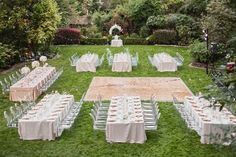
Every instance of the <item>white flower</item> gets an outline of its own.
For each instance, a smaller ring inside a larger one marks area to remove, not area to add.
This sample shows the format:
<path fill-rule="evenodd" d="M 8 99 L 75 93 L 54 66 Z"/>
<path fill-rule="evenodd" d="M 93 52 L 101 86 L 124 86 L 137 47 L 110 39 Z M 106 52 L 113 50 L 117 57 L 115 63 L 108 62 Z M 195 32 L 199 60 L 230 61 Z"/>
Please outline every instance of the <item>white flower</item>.
<path fill-rule="evenodd" d="M 46 63 L 42 66 L 45 67 L 49 66 L 48 65 L 48 63 Z"/>
<path fill-rule="evenodd" d="M 47 61 L 47 57 L 45 56 L 41 56 L 39 60 L 42 62 L 46 62 Z"/>
<path fill-rule="evenodd" d="M 231 57 L 230 54 L 227 54 L 225 58 L 228 59 Z"/>
<path fill-rule="evenodd" d="M 39 61 L 33 61 L 31 65 L 33 69 L 34 68 L 41 66 L 40 65 Z"/>
<path fill-rule="evenodd" d="M 30 68 L 26 66 L 22 68 L 21 71 L 22 74 L 28 74 L 30 72 Z"/>

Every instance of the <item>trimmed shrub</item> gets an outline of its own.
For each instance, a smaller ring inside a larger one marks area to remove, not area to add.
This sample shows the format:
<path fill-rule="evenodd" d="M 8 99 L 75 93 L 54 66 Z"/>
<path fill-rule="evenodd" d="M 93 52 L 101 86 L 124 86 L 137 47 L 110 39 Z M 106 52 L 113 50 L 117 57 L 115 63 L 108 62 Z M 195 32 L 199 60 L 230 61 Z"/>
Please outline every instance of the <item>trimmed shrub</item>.
<path fill-rule="evenodd" d="M 197 40 L 196 40 L 192 43 L 194 44 L 191 44 L 189 48 L 189 52 L 190 52 L 194 60 L 201 63 L 206 63 L 208 56 L 208 54 L 206 44 L 205 42 L 201 42 Z"/>
<path fill-rule="evenodd" d="M 148 41 L 144 38 L 126 38 L 123 40 L 125 46 L 126 45 L 147 45 L 148 43 Z"/>
<path fill-rule="evenodd" d="M 151 33 L 149 32 L 151 32 L 149 28 L 147 26 L 143 26 L 142 28 L 141 26 L 139 33 L 140 37 L 144 38 L 148 37 Z"/>
<path fill-rule="evenodd" d="M 157 30 L 152 34 L 154 35 L 148 38 L 149 44 L 176 44 L 177 42 L 177 35 L 176 31 L 172 30 L 160 29 L 161 30 Z"/>
<path fill-rule="evenodd" d="M 0 44 L 0 68 L 2 69 L 11 67 L 11 65 L 15 64 L 18 60 L 18 56 L 19 52 L 15 50 L 14 50 L 12 46 L 1 43 Z"/>
<path fill-rule="evenodd" d="M 81 38 L 81 44 L 86 45 L 106 45 L 108 43 L 107 38 Z"/>
<path fill-rule="evenodd" d="M 61 44 L 65 45 L 70 44 L 80 44 L 80 30 L 75 28 L 61 28 L 60 30 L 59 28 L 57 32 L 56 32 L 54 40 L 54 44 L 58 45 Z"/>
<path fill-rule="evenodd" d="M 132 33 L 130 36 L 130 38 L 139 38 L 139 35 L 135 33 Z"/>

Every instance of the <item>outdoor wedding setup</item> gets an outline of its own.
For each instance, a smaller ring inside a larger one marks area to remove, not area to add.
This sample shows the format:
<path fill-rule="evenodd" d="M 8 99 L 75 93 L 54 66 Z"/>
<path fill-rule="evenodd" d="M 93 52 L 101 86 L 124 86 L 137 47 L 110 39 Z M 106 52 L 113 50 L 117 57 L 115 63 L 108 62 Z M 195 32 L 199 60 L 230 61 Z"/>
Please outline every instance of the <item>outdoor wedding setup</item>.
<path fill-rule="evenodd" d="M 23 0 L 10 1 L 6 0 L 0 2 L 0 113 L 0 157 L 111 157 L 236 157 L 236 5 L 236 0 L 45 0 L 41 1 Z"/>

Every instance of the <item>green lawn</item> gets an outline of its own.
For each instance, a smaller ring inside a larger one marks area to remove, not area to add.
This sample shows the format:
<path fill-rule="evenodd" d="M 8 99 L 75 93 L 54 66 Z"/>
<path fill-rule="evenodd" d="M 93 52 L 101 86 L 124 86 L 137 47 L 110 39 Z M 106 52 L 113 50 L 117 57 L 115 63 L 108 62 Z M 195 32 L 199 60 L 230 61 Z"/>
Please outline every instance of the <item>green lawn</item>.
<path fill-rule="evenodd" d="M 162 115 L 160 119 L 159 125 L 157 130 L 152 132 L 147 132 L 147 141 L 143 144 L 110 144 L 105 141 L 105 132 L 94 131 L 92 127 L 92 121 L 89 116 L 89 112 L 92 106 L 92 103 L 84 103 L 81 111 L 73 126 L 69 131 L 65 131 L 62 136 L 53 141 L 24 141 L 20 140 L 16 129 L 10 129 L 6 127 L 6 123 L 2 116 L 0 116 L 0 156 L 35 157 L 56 156 L 60 157 L 69 156 L 107 156 L 122 157 L 135 156 L 133 157 L 144 156 L 148 157 L 157 156 L 165 156 L 170 157 L 174 156 L 218 157 L 236 157 L 236 148 L 213 145 L 201 145 L 200 138 L 195 132 L 188 129 L 171 103 L 160 103 L 160 108 Z M 98 69 L 96 73 L 76 73 L 75 68 L 70 66 L 68 58 L 74 53 L 78 51 L 79 55 L 88 51 L 95 52 L 101 55 L 106 52 L 105 50 L 106 46 L 61 46 L 57 48 L 60 52 L 60 58 L 48 61 L 50 64 L 58 68 L 64 66 L 64 72 L 61 76 L 48 91 L 56 90 L 60 92 L 66 91 L 74 95 L 76 100 L 80 99 L 82 93 L 86 91 L 91 81 L 94 76 L 127 76 L 131 77 L 142 76 L 161 77 L 174 76 L 181 77 L 188 87 L 195 93 L 203 91 L 205 86 L 211 82 L 209 77 L 206 75 L 204 70 L 196 69 L 187 66 L 191 62 L 191 58 L 186 48 L 181 48 L 162 46 L 127 46 L 132 53 L 139 52 L 140 63 L 138 67 L 134 69 L 131 73 L 112 73 L 106 62 Z M 174 73 L 161 73 L 156 71 L 148 62 L 147 53 L 153 54 L 164 51 L 173 55 L 178 51 L 184 56 L 185 60 L 184 66 Z M 14 104 L 8 101 L 8 97 L 0 94 L 0 112 L 3 116 L 2 112 Z M 110 48 L 112 52 L 119 52 L 123 48 Z M 1 74 L 0 78 L 5 76 Z"/>

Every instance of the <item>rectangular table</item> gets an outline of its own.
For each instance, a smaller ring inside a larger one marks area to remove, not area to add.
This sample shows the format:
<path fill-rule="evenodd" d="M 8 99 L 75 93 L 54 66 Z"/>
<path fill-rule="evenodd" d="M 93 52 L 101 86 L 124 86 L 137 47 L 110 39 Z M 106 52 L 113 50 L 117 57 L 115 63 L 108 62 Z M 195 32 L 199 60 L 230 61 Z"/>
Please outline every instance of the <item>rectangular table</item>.
<path fill-rule="evenodd" d="M 229 137 L 231 133 L 236 133 L 236 116 L 232 115 L 227 109 L 223 109 L 220 113 L 219 108 L 216 108 L 216 111 L 211 108 L 206 107 L 202 108 L 204 106 L 206 106 L 210 104 L 207 100 L 203 99 L 199 99 L 196 97 L 187 97 L 185 98 L 184 107 L 185 111 L 191 115 L 191 117 L 193 117 L 195 125 L 197 126 L 198 130 L 196 130 L 201 137 L 201 143 L 208 144 L 223 144 L 225 140 Z"/>
<path fill-rule="evenodd" d="M 129 97 L 121 96 L 119 97 L 112 97 L 108 112 L 108 116 L 106 126 L 106 140 L 109 142 L 120 142 L 125 143 L 123 142 L 134 143 L 143 143 L 147 140 L 145 132 L 144 121 L 143 110 L 142 110 L 140 97 L 130 96 Z"/>
<path fill-rule="evenodd" d="M 117 39 L 113 39 L 112 41 L 111 39 L 111 47 L 119 47 L 123 46 L 123 41 L 121 39 L 115 40 Z"/>
<path fill-rule="evenodd" d="M 169 71 L 177 71 L 177 65 L 174 59 L 169 54 L 165 53 L 158 53 L 160 54 L 155 54 L 153 58 L 153 62 L 156 67 L 158 70 L 158 71 L 162 72 Z"/>
<path fill-rule="evenodd" d="M 26 76 L 20 80 L 10 87 L 10 100 L 13 101 L 35 101 L 37 98 L 41 93 L 41 92 L 40 88 L 44 86 L 47 82 L 48 81 L 52 78 L 55 73 L 56 75 L 56 68 L 54 67 L 38 67 L 33 70 Z"/>
<path fill-rule="evenodd" d="M 73 95 L 61 95 L 57 93 L 58 94 L 51 94 L 46 96 L 35 106 L 22 117 L 18 122 L 18 132 L 20 136 L 20 139 L 27 140 L 36 140 L 40 139 L 47 140 L 54 140 L 59 134 L 58 130 L 58 126 L 68 113 L 74 101 L 74 99 Z"/>
<path fill-rule="evenodd" d="M 118 53 L 114 55 L 114 57 L 112 67 L 112 71 L 115 72 L 131 72 L 132 70 L 132 66 L 131 57 L 129 53 Z"/>
<path fill-rule="evenodd" d="M 99 58 L 97 54 L 92 53 L 88 53 L 86 54 L 85 54 L 79 58 L 78 62 L 76 64 L 76 71 L 79 72 L 84 72 L 88 71 L 92 72 L 96 72 L 96 67 L 98 66 L 99 62 Z"/>

